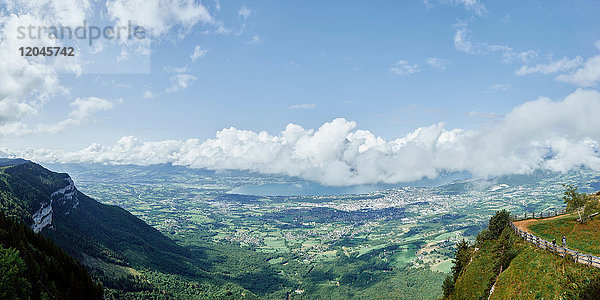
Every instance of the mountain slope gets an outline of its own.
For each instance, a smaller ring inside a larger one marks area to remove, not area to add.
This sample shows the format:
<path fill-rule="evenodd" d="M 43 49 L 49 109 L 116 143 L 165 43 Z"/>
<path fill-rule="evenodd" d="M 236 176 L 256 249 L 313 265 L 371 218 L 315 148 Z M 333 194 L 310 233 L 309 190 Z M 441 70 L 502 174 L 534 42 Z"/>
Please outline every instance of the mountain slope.
<path fill-rule="evenodd" d="M 181 270 L 186 257 L 190 255 L 188 251 L 122 208 L 101 204 L 78 191 L 70 177 L 66 174 L 54 173 L 34 163 L 26 162 L 4 168 L 0 173 L 0 190 L 3 196 L 3 210 L 27 224 L 36 232 L 42 232 L 54 240 L 72 255 L 82 259 L 84 254 L 117 263 L 128 262 L 137 266 L 150 267 L 167 272 L 179 272 L 191 270 Z"/>
<path fill-rule="evenodd" d="M 185 295 L 208 295 L 242 295 L 253 297 L 252 293 L 231 282 L 229 277 L 205 271 L 211 267 L 209 262 L 203 258 L 204 252 L 200 249 L 191 250 L 181 246 L 141 220 L 119 207 L 102 204 L 78 191 L 68 174 L 55 173 L 44 168 L 37 164 L 22 160 L 11 160 L 1 159 L 0 164 L 0 211 L 25 224 L 35 231 L 52 239 L 70 254 L 84 263 L 109 287 L 118 290 L 116 296 L 132 291 L 139 294 L 135 297 L 151 297 Z M 181 288 L 175 292 L 167 283 L 175 281 L 195 288 Z M 149 283 L 146 276 L 156 279 Z"/>
<path fill-rule="evenodd" d="M 46 298 L 65 299 L 102 299 L 102 287 L 93 281 L 84 266 L 61 250 L 56 244 L 44 237 L 35 233 L 24 225 L 5 216 L 0 211 L 0 299 L 42 299 Z"/>

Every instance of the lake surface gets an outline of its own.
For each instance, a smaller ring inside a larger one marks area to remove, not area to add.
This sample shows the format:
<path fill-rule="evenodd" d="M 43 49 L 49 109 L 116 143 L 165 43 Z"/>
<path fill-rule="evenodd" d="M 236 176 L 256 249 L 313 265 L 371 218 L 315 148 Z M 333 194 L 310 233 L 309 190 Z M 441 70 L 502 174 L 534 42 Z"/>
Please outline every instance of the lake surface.
<path fill-rule="evenodd" d="M 327 195 L 365 194 L 370 192 L 392 188 L 398 185 L 369 185 L 347 186 L 338 187 L 336 186 L 326 186 L 316 183 L 309 182 L 305 183 L 272 183 L 252 186 L 248 186 L 236 188 L 227 193 L 233 194 L 267 196 L 304 196 Z"/>
<path fill-rule="evenodd" d="M 352 186 L 327 186 L 314 182 L 288 183 L 270 183 L 258 185 L 246 186 L 235 188 L 228 192 L 230 194 L 253 195 L 258 196 L 305 196 L 328 195 L 366 194 L 371 192 L 400 187 L 414 186 L 417 187 L 428 187 L 444 185 L 453 181 L 471 178 L 470 174 L 462 172 L 442 175 L 434 179 L 424 179 L 417 181 L 405 183 L 389 184 L 356 185 Z"/>

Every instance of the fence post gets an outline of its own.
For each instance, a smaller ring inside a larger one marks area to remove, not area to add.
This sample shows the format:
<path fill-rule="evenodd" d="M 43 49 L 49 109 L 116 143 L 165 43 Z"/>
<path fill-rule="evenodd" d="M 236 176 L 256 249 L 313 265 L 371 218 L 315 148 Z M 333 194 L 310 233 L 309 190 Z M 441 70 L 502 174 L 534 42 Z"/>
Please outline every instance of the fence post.
<path fill-rule="evenodd" d="M 579 253 L 577 249 L 576 251 L 576 259 L 575 257 L 576 260 L 574 261 L 578 263 L 579 261 Z"/>

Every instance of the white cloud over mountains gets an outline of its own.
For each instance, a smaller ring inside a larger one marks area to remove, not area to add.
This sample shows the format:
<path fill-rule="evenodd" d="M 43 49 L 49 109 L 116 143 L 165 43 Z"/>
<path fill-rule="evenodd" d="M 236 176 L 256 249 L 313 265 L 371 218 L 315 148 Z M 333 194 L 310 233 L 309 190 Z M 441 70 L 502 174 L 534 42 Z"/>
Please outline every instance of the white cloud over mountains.
<path fill-rule="evenodd" d="M 170 162 L 195 168 L 247 170 L 264 173 L 279 173 L 306 178 L 330 185 L 346 185 L 382 182 L 391 183 L 416 180 L 426 177 L 433 178 L 443 171 L 467 171 L 481 177 L 517 173 L 526 173 L 538 169 L 565 171 L 581 165 L 600 170 L 600 92 L 593 90 L 577 90 L 561 101 L 553 101 L 547 98 L 539 98 L 516 107 L 501 120 L 484 129 L 476 130 L 446 129 L 443 123 L 419 128 L 402 138 L 388 141 L 365 130 L 358 130 L 355 122 L 339 118 L 326 123 L 316 130 L 304 128 L 291 123 L 278 135 L 228 128 L 217 132 L 216 137 L 202 142 L 196 139 L 143 142 L 131 136 L 123 137 L 113 146 L 92 145 L 82 150 L 71 152 L 38 149 L 19 151 L 4 149 L 5 155 L 13 155 L 44 162 L 91 162 L 117 164 L 139 164 L 144 165 Z"/>

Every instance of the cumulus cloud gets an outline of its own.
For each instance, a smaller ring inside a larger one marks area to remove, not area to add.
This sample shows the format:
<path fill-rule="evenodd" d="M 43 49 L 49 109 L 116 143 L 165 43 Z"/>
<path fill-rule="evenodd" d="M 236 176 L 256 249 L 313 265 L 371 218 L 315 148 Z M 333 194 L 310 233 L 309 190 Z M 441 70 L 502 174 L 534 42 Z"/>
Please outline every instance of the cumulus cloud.
<path fill-rule="evenodd" d="M 91 4 L 89 0 L 64 0 L 60 1 L 48 0 L 38 0 L 34 1 L 26 0 L 4 0 L 5 3 L 9 11 L 16 12 L 20 15 L 26 14 L 39 19 L 44 19 L 51 22 L 51 24 L 62 24 L 66 26 L 77 26 L 82 24 L 91 11 Z"/>
<path fill-rule="evenodd" d="M 38 131 L 42 132 L 55 133 L 61 132 L 70 127 L 77 126 L 89 121 L 92 121 L 95 114 L 99 112 L 109 110 L 113 108 L 114 104 L 108 100 L 96 97 L 89 97 L 87 98 L 76 98 L 70 105 L 72 109 L 67 118 L 55 124 L 51 125 L 38 126 Z"/>
<path fill-rule="evenodd" d="M 204 49 L 203 50 L 201 46 L 197 45 L 198 46 L 195 46 L 194 50 L 190 57 L 190 58 L 192 61 L 196 61 L 197 59 L 205 56 L 208 52 L 208 51 Z"/>
<path fill-rule="evenodd" d="M 56 123 L 46 124 L 39 124 L 32 126 L 22 122 L 18 121 L 18 117 L 13 119 L 12 122 L 0 122 L 0 138 L 5 137 L 12 137 L 38 133 L 55 134 L 74 126 L 78 126 L 85 123 L 93 121 L 96 114 L 100 112 L 109 110 L 114 107 L 114 103 L 104 99 L 96 97 L 89 97 L 87 98 L 77 98 L 70 104 L 71 110 L 66 118 Z M 0 102 L 0 119 L 2 118 L 4 107 Z M 16 108 L 11 110 L 22 110 L 33 109 L 27 107 Z"/>
<path fill-rule="evenodd" d="M 413 74 L 419 72 L 419 66 L 415 63 L 411 63 L 405 60 L 399 60 L 390 67 L 390 72 L 400 75 L 408 75 Z"/>
<path fill-rule="evenodd" d="M 80 75 L 82 70 L 78 60 L 59 57 L 54 58 L 36 57 L 29 58 L 21 55 L 17 50 L 21 47 L 35 47 L 60 46 L 60 40 L 54 39 L 44 34 L 33 33 L 34 36 L 19 34 L 19 28 L 26 28 L 30 26 L 36 28 L 57 22 L 74 23 L 85 17 L 88 6 L 85 1 L 66 1 L 65 3 L 73 6 L 66 9 L 74 14 L 67 15 L 63 10 L 63 3 L 57 3 L 50 1 L 7 1 L 5 5 L 6 13 L 0 16 L 0 124 L 4 132 L 0 132 L 3 137 L 8 132 L 23 126 L 19 124 L 8 124 L 12 122 L 19 122 L 22 118 L 36 114 L 41 107 L 53 96 L 59 94 L 64 95 L 69 91 L 60 84 L 59 73 L 64 72 Z"/>
<path fill-rule="evenodd" d="M 426 59 L 426 63 L 431 67 L 440 70 L 445 70 L 450 61 L 442 58 L 431 57 Z"/>
<path fill-rule="evenodd" d="M 577 69 L 574 72 L 558 75 L 555 80 L 566 82 L 579 86 L 584 87 L 593 87 L 597 86 L 600 81 L 600 55 L 598 55 L 587 59 L 583 65 L 583 66 Z"/>
<path fill-rule="evenodd" d="M 153 35 L 158 36 L 163 35 L 176 26 L 182 26 L 184 30 L 188 30 L 198 23 L 215 23 L 214 18 L 211 16 L 206 7 L 197 1 L 191 0 L 164 0 L 158 1 L 136 0 L 106 0 L 106 6 L 108 15 L 113 21 L 121 26 L 126 26 L 129 21 L 137 25 L 141 26 Z"/>
<path fill-rule="evenodd" d="M 175 92 L 188 87 L 193 81 L 197 80 L 197 77 L 194 76 L 189 74 L 177 74 L 172 76 L 171 75 L 170 80 L 172 85 L 165 90 L 165 92 L 169 93 L 170 92 Z"/>
<path fill-rule="evenodd" d="M 5 123 L 19 120 L 23 117 L 27 115 L 31 115 L 36 113 L 36 109 L 30 105 L 26 103 L 19 102 L 10 98 L 0 100 L 0 125 Z"/>
<path fill-rule="evenodd" d="M 479 130 L 446 129 L 442 122 L 417 129 L 402 138 L 388 141 L 365 130 L 356 129 L 357 123 L 340 118 L 327 122 L 314 131 L 291 123 L 279 134 L 227 128 L 217 132 L 215 138 L 204 141 L 197 140 L 144 142 L 130 136 L 124 137 L 111 147 L 95 144 L 82 150 L 71 152 L 38 149 L 34 150 L 14 151 L 3 149 L 5 153 L 45 162 L 90 162 L 120 164 L 139 164 L 144 165 L 169 162 L 194 168 L 223 169 L 237 169 L 265 173 L 278 173 L 296 176 L 330 185 L 349 185 L 381 182 L 393 183 L 417 180 L 426 177 L 433 178 L 442 172 L 465 171 L 481 177 L 531 172 L 537 169 L 563 171 L 582 166 L 600 170 L 599 143 L 600 139 L 600 92 L 593 90 L 577 90 L 559 102 L 541 98 L 521 104 L 492 125 Z"/>

